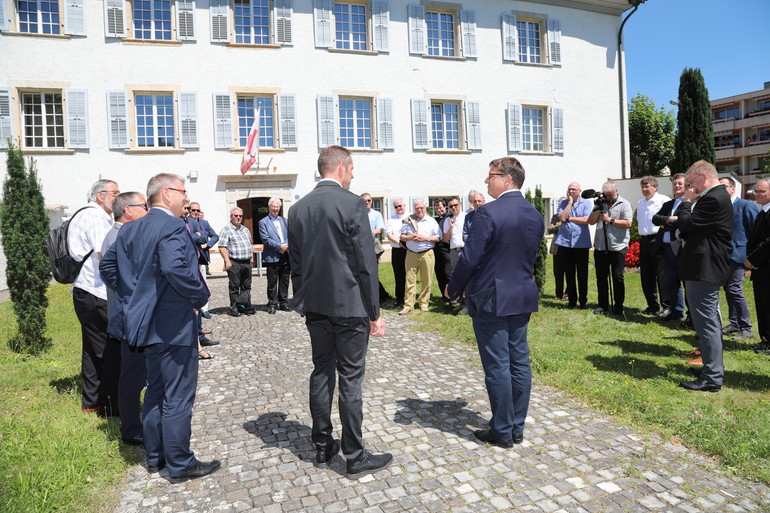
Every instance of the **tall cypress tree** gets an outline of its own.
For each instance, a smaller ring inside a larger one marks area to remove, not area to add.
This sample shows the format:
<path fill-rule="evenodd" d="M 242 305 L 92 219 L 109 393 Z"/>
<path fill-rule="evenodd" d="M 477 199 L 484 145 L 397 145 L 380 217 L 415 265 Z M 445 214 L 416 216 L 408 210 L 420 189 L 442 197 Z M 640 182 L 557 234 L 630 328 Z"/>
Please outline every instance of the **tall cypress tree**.
<path fill-rule="evenodd" d="M 675 152 L 671 173 L 684 173 L 695 162 L 699 160 L 705 160 L 711 163 L 716 163 L 711 109 L 707 90 L 702 74 L 698 68 L 685 68 L 680 78 L 679 94 L 678 99 L 679 104 L 677 120 L 678 126 L 675 142 Z"/>
<path fill-rule="evenodd" d="M 35 354 L 45 351 L 50 345 L 51 340 L 45 337 L 46 323 L 45 315 L 48 302 L 46 293 L 50 277 L 50 270 L 46 255 L 45 242 L 49 224 L 34 162 L 30 159 L 28 172 L 25 168 L 22 151 L 11 142 L 8 147 L 7 174 L 3 187 L 3 208 L 0 220 L 3 247 L 7 260 L 6 275 L 11 298 L 18 325 L 18 333 L 8 341 L 12 351 Z"/>
<path fill-rule="evenodd" d="M 547 244 L 545 238 L 545 225 L 544 232 L 539 245 L 534 268 L 534 276 L 540 295 L 543 295 L 546 278 L 546 261 L 548 253 Z M 526 190 L 525 198 L 539 211 L 541 215 L 545 216 L 545 208 L 543 199 L 541 186 L 537 184 L 535 191 L 535 195 L 533 199 L 530 189 Z"/>

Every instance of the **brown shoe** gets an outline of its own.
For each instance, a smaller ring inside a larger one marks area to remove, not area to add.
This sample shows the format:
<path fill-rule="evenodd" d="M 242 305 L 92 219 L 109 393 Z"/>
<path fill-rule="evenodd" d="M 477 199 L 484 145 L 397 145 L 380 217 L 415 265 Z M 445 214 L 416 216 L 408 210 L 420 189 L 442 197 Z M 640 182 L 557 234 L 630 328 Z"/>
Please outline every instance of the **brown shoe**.
<path fill-rule="evenodd" d="M 399 313 L 399 315 L 406 315 L 410 313 L 411 312 L 411 308 L 407 307 L 404 307 Z"/>
<path fill-rule="evenodd" d="M 682 356 L 687 357 L 699 357 L 702 355 L 701 354 L 700 350 L 695 350 L 693 351 L 682 353 Z"/>
<path fill-rule="evenodd" d="M 686 362 L 687 365 L 699 366 L 703 366 L 702 358 L 703 357 L 699 356 L 698 357 Z"/>

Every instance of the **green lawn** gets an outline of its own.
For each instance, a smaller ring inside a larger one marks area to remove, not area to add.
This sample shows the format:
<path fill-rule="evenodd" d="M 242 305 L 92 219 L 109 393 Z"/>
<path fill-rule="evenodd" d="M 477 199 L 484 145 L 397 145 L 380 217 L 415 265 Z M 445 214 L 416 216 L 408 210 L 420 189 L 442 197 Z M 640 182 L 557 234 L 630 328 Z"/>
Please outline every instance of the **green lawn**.
<path fill-rule="evenodd" d="M 554 292 L 552 275 L 549 268 L 544 296 L 538 313 L 534 314 L 529 326 L 529 339 L 534 381 L 551 385 L 611 416 L 618 422 L 646 432 L 656 432 L 666 439 L 678 441 L 720 459 L 724 466 L 747 478 L 770 484 L 770 357 L 755 354 L 748 346 L 758 338 L 743 342 L 726 340 L 724 358 L 726 371 L 724 388 L 718 393 L 691 392 L 678 387 L 679 380 L 692 379 L 681 353 L 692 350 L 697 343 L 694 331 L 681 330 L 678 323 L 662 323 L 652 316 L 639 313 L 646 307 L 638 273 L 626 273 L 626 320 L 592 314 L 596 299 L 595 276 L 591 268 L 589 279 L 589 310 L 569 310 L 564 303 L 552 299 Z M 439 300 L 438 288 L 434 285 L 431 312 L 411 314 L 427 332 L 438 329 L 446 338 L 476 346 L 469 316 L 450 316 Z M 386 289 L 393 291 L 391 264 L 380 264 L 380 274 Z M 745 280 L 745 291 L 756 328 L 751 281 Z M 727 311 L 723 296 L 722 307 L 723 319 Z"/>
<path fill-rule="evenodd" d="M 118 485 L 125 470 L 140 461 L 137 450 L 120 445 L 119 421 L 108 420 L 80 412 L 80 327 L 73 310 L 72 299 L 65 285 L 54 285 L 49 289 L 48 334 L 53 338 L 53 347 L 49 353 L 39 357 L 24 357 L 11 352 L 7 346 L 7 341 L 16 328 L 11 302 L 0 303 L 0 441 L 0 510 L 4 513 L 72 512 L 85 513 L 111 511 L 117 501 L 119 490 Z"/>

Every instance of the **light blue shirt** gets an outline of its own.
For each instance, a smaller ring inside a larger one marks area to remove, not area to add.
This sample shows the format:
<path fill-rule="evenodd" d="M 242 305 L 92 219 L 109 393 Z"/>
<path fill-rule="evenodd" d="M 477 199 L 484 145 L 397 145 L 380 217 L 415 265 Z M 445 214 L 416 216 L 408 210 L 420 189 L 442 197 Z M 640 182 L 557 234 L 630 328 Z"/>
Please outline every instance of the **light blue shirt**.
<path fill-rule="evenodd" d="M 555 242 L 558 246 L 570 248 L 591 248 L 590 232 L 587 224 L 579 225 L 572 222 L 563 222 L 560 227 Z M 593 203 L 587 199 L 580 198 L 578 202 L 572 205 L 569 215 L 571 217 L 589 217 L 593 209 Z M 568 200 L 566 199 L 559 204 L 557 214 L 562 212 L 568 204 Z"/>

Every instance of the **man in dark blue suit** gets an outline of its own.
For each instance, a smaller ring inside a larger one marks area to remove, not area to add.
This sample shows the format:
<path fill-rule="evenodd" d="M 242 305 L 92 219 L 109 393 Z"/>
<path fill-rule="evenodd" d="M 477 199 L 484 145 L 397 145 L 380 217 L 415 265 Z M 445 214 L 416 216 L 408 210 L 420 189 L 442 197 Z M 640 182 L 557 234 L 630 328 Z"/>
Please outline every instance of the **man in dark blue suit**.
<path fill-rule="evenodd" d="M 496 200 L 475 210 L 473 227 L 445 292 L 446 298 L 457 299 L 467 285 L 466 304 L 473 323 L 484 372 L 492 413 L 488 429 L 475 431 L 474 436 L 481 441 L 506 448 L 522 442 L 531 389 L 531 373 L 527 335 L 527 328 L 531 313 L 538 311 L 538 291 L 533 275 L 535 259 L 545 226 L 543 217 L 523 196 L 520 190 L 525 178 L 525 172 L 518 159 L 508 157 L 492 161 L 487 179 L 488 194 Z"/>
<path fill-rule="evenodd" d="M 736 196 L 735 182 L 730 176 L 719 179 L 731 197 L 733 207 L 734 219 L 732 234 L 732 251 L 730 267 L 730 273 L 724 286 L 726 298 L 728 305 L 729 325 L 722 329 L 723 334 L 732 334 L 735 338 L 746 339 L 753 337 L 749 309 L 743 291 L 743 282 L 746 270 L 743 263 L 746 259 L 746 246 L 753 230 L 758 211 L 756 204 Z"/>
<path fill-rule="evenodd" d="M 282 203 L 279 198 L 273 197 L 268 200 L 268 215 L 261 219 L 258 224 L 260 236 L 264 247 L 262 254 L 262 260 L 267 269 L 267 282 L 268 314 L 275 314 L 277 309 L 288 311 L 290 310 L 287 304 L 288 298 L 288 289 L 291 271 L 288 252 L 288 233 L 286 219 L 280 213 Z"/>
<path fill-rule="evenodd" d="M 126 340 L 130 347 L 144 347 L 148 384 L 143 407 L 143 431 L 148 471 L 152 473 L 167 467 L 170 478 L 185 479 L 201 477 L 216 471 L 220 466 L 220 461 L 200 462 L 190 449 L 191 421 L 197 383 L 198 367 L 195 311 L 207 302 L 209 293 L 198 272 L 196 248 L 181 216 L 187 199 L 183 178 L 169 174 L 159 174 L 149 181 L 146 194 L 152 207 L 146 216 L 122 227 L 115 242 L 101 260 L 100 270 L 105 283 L 116 292 L 109 314 L 108 334 L 116 338 Z"/>
<path fill-rule="evenodd" d="M 196 202 L 190 202 L 190 215 L 188 218 L 188 223 L 191 229 L 191 233 L 193 240 L 199 248 L 199 258 L 198 262 L 200 266 L 201 275 L 205 277 L 208 272 L 207 269 L 210 262 L 210 255 L 209 250 L 218 242 L 219 238 L 216 232 L 205 219 L 201 218 L 202 213 L 200 204 Z M 201 308 L 201 315 L 206 318 L 211 320 L 211 315 L 208 310 L 208 303 Z"/>

